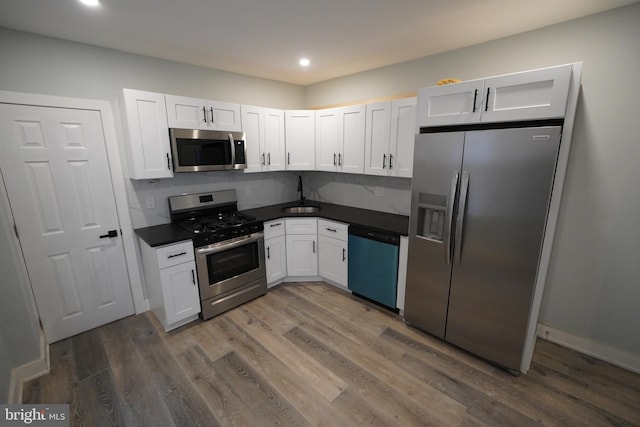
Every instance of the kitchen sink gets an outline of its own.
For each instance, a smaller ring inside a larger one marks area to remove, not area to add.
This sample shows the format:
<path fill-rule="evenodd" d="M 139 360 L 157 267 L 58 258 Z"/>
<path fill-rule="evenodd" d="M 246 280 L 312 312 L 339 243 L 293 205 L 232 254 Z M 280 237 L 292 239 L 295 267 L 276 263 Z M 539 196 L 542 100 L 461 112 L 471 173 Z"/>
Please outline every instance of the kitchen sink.
<path fill-rule="evenodd" d="M 309 213 L 314 213 L 319 211 L 322 209 L 318 206 L 288 206 L 290 207 L 286 207 L 282 208 L 282 211 L 288 213 L 300 214 Z"/>

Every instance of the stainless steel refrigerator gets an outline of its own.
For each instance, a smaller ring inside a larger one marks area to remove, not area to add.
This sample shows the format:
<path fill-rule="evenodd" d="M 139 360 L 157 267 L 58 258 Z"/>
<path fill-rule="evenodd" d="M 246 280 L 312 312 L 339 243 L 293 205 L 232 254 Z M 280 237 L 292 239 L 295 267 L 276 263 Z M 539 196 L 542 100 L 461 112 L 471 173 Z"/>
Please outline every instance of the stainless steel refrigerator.
<path fill-rule="evenodd" d="M 527 329 L 561 135 L 561 126 L 459 131 L 417 134 L 415 143 L 405 309 L 405 320 L 410 324 L 508 369 L 519 371 Z"/>

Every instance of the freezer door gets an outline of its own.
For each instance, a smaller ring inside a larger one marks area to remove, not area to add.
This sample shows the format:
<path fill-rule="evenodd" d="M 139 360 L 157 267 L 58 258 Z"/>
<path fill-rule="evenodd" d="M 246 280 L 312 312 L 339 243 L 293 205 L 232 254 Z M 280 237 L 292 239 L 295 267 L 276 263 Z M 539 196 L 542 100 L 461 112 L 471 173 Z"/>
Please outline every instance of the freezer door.
<path fill-rule="evenodd" d="M 539 127 L 535 128 L 476 131 L 466 133 L 460 188 L 460 198 L 456 224 L 456 240 L 445 340 L 510 369 L 519 370 L 550 197 L 560 139 L 560 127 Z"/>
<path fill-rule="evenodd" d="M 405 302 L 405 320 L 414 326 L 444 339 L 451 269 L 452 243 L 451 234 L 455 196 L 458 188 L 464 141 L 464 132 L 417 135 L 415 141 L 409 238 L 408 261 Z"/>

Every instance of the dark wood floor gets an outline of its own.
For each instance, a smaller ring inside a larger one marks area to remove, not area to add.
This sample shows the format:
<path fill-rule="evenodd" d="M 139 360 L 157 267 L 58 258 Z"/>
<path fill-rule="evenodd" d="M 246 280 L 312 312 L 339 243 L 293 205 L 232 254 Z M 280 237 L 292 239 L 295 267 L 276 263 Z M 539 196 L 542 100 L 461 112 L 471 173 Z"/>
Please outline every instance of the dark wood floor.
<path fill-rule="evenodd" d="M 405 325 L 400 318 L 321 282 L 282 285 L 260 298 L 206 322 L 196 322 L 166 334 L 150 313 L 131 317 L 51 345 L 51 373 L 24 385 L 24 403 L 70 403 L 72 425 L 187 426 L 237 426 L 310 425 L 343 426 L 379 425 L 396 426 L 438 425 L 499 426 L 553 425 L 562 426 L 640 425 L 640 376 L 545 341 L 538 341 L 531 370 L 525 375 L 516 378 L 474 357 Z"/>

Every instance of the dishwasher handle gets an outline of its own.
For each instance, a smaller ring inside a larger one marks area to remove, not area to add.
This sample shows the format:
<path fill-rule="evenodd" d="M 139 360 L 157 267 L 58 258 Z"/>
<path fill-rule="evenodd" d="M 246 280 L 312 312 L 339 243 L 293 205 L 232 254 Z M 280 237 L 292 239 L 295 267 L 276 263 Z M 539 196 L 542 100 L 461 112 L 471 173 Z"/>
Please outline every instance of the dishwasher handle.
<path fill-rule="evenodd" d="M 351 236 L 355 236 L 367 239 L 389 244 L 395 246 L 400 246 L 400 235 L 396 233 L 378 230 L 355 226 L 351 225 L 353 226 L 349 226 L 348 233 Z"/>

